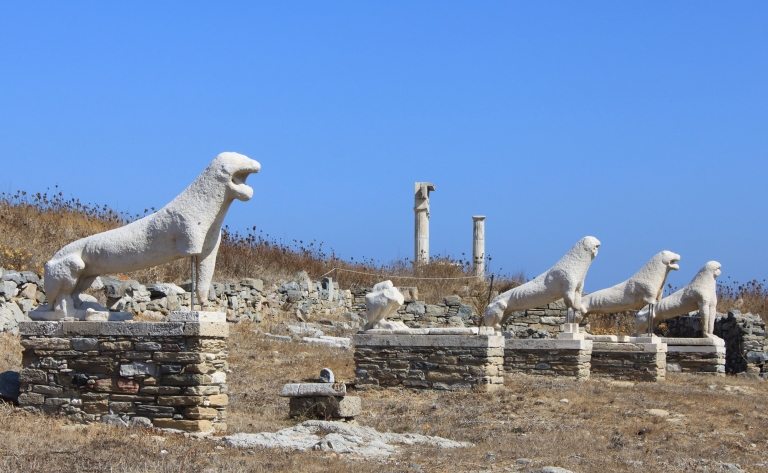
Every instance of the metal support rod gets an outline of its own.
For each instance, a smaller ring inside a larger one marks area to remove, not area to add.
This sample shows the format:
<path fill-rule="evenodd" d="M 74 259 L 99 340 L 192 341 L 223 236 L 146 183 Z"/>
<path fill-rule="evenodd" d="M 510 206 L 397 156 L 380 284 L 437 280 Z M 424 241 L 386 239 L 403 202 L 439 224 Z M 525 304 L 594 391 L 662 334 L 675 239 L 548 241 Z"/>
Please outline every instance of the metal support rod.
<path fill-rule="evenodd" d="M 491 305 L 490 304 L 492 298 L 492 294 L 494 281 L 494 276 L 492 273 L 490 283 L 488 300 L 487 305 Z"/>
<path fill-rule="evenodd" d="M 190 309 L 190 311 L 194 311 L 195 297 L 197 287 L 196 282 L 196 255 L 192 255 L 190 260 L 191 286 Z"/>
<path fill-rule="evenodd" d="M 648 336 L 652 338 L 653 332 L 653 326 L 655 314 L 655 303 L 651 303 L 650 305 L 649 303 L 649 309 L 648 332 Z"/>

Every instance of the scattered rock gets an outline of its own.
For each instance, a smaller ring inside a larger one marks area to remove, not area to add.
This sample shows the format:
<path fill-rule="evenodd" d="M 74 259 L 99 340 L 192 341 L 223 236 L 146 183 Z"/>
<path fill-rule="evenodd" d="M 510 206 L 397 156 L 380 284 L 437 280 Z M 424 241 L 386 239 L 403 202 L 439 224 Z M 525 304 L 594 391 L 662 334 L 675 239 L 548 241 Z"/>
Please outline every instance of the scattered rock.
<path fill-rule="evenodd" d="M 550 466 L 546 466 L 544 467 L 536 470 L 532 473 L 574 473 L 576 472 L 559 467 Z"/>
<path fill-rule="evenodd" d="M 12 302 L 0 302 L 0 332 L 7 331 L 15 335 L 19 333 L 18 324 L 30 320 L 22 311 L 16 303 Z"/>
<path fill-rule="evenodd" d="M 268 333 L 264 333 L 265 337 L 274 341 L 291 342 L 292 340 L 293 339 L 289 336 L 275 335 Z"/>
<path fill-rule="evenodd" d="M 7 371 L 0 374 L 0 400 L 16 403 L 20 392 L 20 388 L 19 373 L 14 371 Z"/>
<path fill-rule="evenodd" d="M 652 416 L 661 417 L 667 417 L 671 414 L 667 411 L 662 409 L 649 409 L 645 411 L 645 413 Z"/>
<path fill-rule="evenodd" d="M 444 448 L 471 447 L 470 443 L 454 441 L 439 437 L 433 437 L 414 434 L 380 433 L 373 428 L 337 422 L 311 420 L 290 428 L 284 429 L 274 433 L 266 432 L 253 434 L 241 433 L 223 437 L 222 440 L 232 447 L 251 449 L 256 447 L 267 448 L 280 448 L 303 451 L 316 450 L 350 454 L 354 457 L 367 458 L 375 457 L 385 458 L 397 451 L 396 445 L 414 445 L 418 444 Z"/>
<path fill-rule="evenodd" d="M 335 381 L 335 377 L 333 372 L 328 368 L 323 368 L 320 373 L 320 377 L 319 378 L 321 383 L 334 383 Z"/>
<path fill-rule="evenodd" d="M 119 415 L 111 414 L 101 416 L 101 421 L 109 425 L 120 427 L 128 427 L 128 423 L 122 419 Z"/>
<path fill-rule="evenodd" d="M 306 343 L 310 343 L 323 344 L 343 348 L 350 349 L 350 339 L 348 338 L 340 337 L 322 336 L 317 338 L 311 337 L 303 337 L 302 340 Z"/>
<path fill-rule="evenodd" d="M 24 282 L 22 276 L 18 272 L 11 270 L 5 270 L 2 275 L 2 281 L 10 281 L 14 282 L 17 286 L 22 284 Z"/>
<path fill-rule="evenodd" d="M 185 292 L 182 288 L 174 284 L 170 283 L 157 283 L 146 286 L 146 288 L 150 293 L 152 298 L 159 298 L 166 297 L 170 295 L 179 295 Z"/>
<path fill-rule="evenodd" d="M 719 466 L 729 473 L 746 473 L 741 467 L 739 464 L 731 463 L 719 463 Z"/>

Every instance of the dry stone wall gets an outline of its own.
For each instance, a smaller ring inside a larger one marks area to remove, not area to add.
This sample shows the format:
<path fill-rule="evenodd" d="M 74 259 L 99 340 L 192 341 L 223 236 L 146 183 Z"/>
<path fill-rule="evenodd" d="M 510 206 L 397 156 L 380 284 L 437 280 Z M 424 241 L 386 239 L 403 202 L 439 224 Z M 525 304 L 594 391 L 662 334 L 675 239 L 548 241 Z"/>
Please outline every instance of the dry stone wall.
<path fill-rule="evenodd" d="M 666 354 L 662 344 L 624 342 L 618 343 L 593 341 L 593 345 L 591 357 L 591 375 L 598 377 L 608 377 L 617 379 L 652 382 L 664 380 L 666 375 Z"/>
<path fill-rule="evenodd" d="M 591 366 L 592 342 L 583 340 L 540 340 L 507 338 L 505 343 L 504 358 L 505 373 L 521 373 L 530 375 L 557 376 L 567 377 L 580 379 L 589 378 Z"/>
<path fill-rule="evenodd" d="M 19 406 L 30 411 L 61 415 L 80 423 L 100 421 L 115 425 L 167 428 L 188 431 L 226 430 L 228 387 L 226 383 L 228 367 L 228 352 L 226 342 L 228 327 L 227 323 L 180 322 L 162 323 L 140 322 L 22 322 L 20 328 L 23 359 L 20 375 L 21 391 L 18 400 Z"/>
<path fill-rule="evenodd" d="M 354 383 L 358 386 L 370 385 L 384 387 L 401 387 L 417 389 L 456 390 L 475 388 L 489 390 L 503 386 L 504 340 L 502 336 L 492 335 L 371 335 L 363 333 L 351 337 L 355 348 L 354 354 L 356 379 Z"/>
<path fill-rule="evenodd" d="M 427 304 L 423 301 L 418 301 L 418 289 L 414 287 L 398 287 L 404 298 L 405 302 L 394 315 L 387 318 L 391 321 L 399 321 L 411 328 L 430 328 L 450 326 L 455 327 L 466 327 L 477 326 L 479 321 L 474 309 L 471 305 L 463 304 L 460 296 L 456 295 L 445 297 L 442 303 L 436 304 Z M 371 287 L 357 287 L 350 290 L 352 301 L 349 309 L 359 317 L 365 318 L 365 295 L 371 292 Z"/>
<path fill-rule="evenodd" d="M 266 287 L 261 279 L 245 278 L 237 282 L 212 282 L 207 299 L 200 302 L 196 301 L 195 310 L 206 310 L 226 313 L 227 322 L 249 321 L 260 322 L 264 316 L 276 315 L 281 311 L 287 311 L 308 318 L 347 312 L 352 306 L 351 292 L 339 290 L 337 283 L 328 278 L 318 281 L 311 281 L 305 272 L 297 274 L 296 280 Z M 102 302 L 110 311 L 123 311 L 159 321 L 166 320 L 170 311 L 189 310 L 191 284 L 176 285 L 167 283 L 143 284 L 137 281 L 113 276 L 106 276 L 99 279 L 100 285 L 94 286 L 101 290 Z M 40 276 L 28 271 L 18 272 L 0 268 L 0 332 L 6 331 L 18 334 L 19 322 L 30 321 L 28 313 L 47 301 Z"/>
<path fill-rule="evenodd" d="M 726 373 L 736 374 L 741 373 L 757 378 L 768 379 L 768 333 L 766 333 L 766 324 L 759 315 L 748 313 L 742 314 L 739 310 L 728 311 L 727 316 L 716 318 L 714 333 L 725 341 L 726 347 Z"/>
<path fill-rule="evenodd" d="M 724 340 L 726 349 L 725 372 L 729 374 L 740 374 L 763 379 L 768 379 L 768 336 L 765 323 L 759 315 L 732 310 L 726 314 L 718 313 L 716 318 L 714 334 Z M 692 313 L 667 320 L 659 328 L 656 332 L 666 337 L 698 338 L 702 336 L 701 321 L 698 311 Z"/>

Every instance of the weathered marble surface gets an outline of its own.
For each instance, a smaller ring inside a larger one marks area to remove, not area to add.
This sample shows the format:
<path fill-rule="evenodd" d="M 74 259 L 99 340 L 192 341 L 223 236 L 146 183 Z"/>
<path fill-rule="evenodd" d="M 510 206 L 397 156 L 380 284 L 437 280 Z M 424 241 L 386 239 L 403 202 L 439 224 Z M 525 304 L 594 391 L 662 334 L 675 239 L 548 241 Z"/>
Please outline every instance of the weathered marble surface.
<path fill-rule="evenodd" d="M 721 264 L 716 261 L 709 261 L 696 275 L 690 283 L 681 289 L 659 301 L 655 307 L 653 324 L 655 325 L 665 320 L 694 311 L 698 310 L 700 315 L 702 332 L 705 337 L 713 337 L 716 316 L 717 296 L 717 288 L 716 279 L 721 273 Z M 650 315 L 649 308 L 645 307 L 637 313 L 635 319 L 635 330 L 637 334 L 647 331 Z"/>
<path fill-rule="evenodd" d="M 583 238 L 549 270 L 526 283 L 503 293 L 493 299 L 485 311 L 484 320 L 485 325 L 501 331 L 501 324 L 514 312 L 543 306 L 562 298 L 567 307 L 577 311 L 581 305 L 581 297 L 585 278 L 588 270 L 598 251 L 601 242 L 594 237 L 588 236 Z"/>
<path fill-rule="evenodd" d="M 226 213 L 234 199 L 246 201 L 252 197 L 254 190 L 245 184 L 248 174 L 259 172 L 261 166 L 258 162 L 236 153 L 222 153 L 213 160 L 191 185 L 159 211 L 122 227 L 77 240 L 60 249 L 45 266 L 44 288 L 50 303 L 29 314 L 31 318 L 45 320 L 71 317 L 83 320 L 89 310 L 102 312 L 107 310 L 82 295 L 100 275 L 122 273 L 147 268 L 185 257 L 196 256 L 197 291 L 199 300 L 207 297 L 221 236 L 221 229 Z"/>
<path fill-rule="evenodd" d="M 387 322 L 386 318 L 395 313 L 404 302 L 404 295 L 394 286 L 391 281 L 387 280 L 374 285 L 372 292 L 366 295 L 365 299 L 367 323 L 364 328 L 366 330 L 376 328 L 386 329 L 409 330 L 402 322 Z"/>
<path fill-rule="evenodd" d="M 670 270 L 678 270 L 677 262 L 681 259 L 679 255 L 669 251 L 662 251 L 656 255 L 628 280 L 606 289 L 600 290 L 585 296 L 581 299 L 580 313 L 581 317 L 592 313 L 612 313 L 639 308 L 644 305 L 658 302 L 661 298 L 665 281 Z"/>

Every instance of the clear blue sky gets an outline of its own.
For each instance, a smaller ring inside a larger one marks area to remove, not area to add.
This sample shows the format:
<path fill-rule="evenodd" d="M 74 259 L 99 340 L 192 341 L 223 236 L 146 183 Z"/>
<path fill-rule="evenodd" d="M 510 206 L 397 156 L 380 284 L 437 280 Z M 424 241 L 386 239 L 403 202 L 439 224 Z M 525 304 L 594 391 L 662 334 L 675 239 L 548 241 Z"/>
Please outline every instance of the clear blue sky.
<path fill-rule="evenodd" d="M 487 248 L 495 272 L 525 271 L 531 278 L 550 267 L 581 237 L 592 234 L 604 243 L 587 276 L 586 290 L 593 291 L 625 280 L 657 252 L 666 249 L 682 254 L 681 270 L 671 275 L 671 284 L 685 285 L 707 260 L 720 260 L 725 276 L 743 281 L 767 276 L 766 218 L 768 155 L 768 3 L 762 2 L 183 2 L 4 2 L 0 3 L 0 189 L 36 192 L 58 184 L 67 195 L 133 212 L 163 205 L 184 189 L 219 151 L 237 151 L 262 162 L 262 172 L 248 179 L 256 192 L 251 202 L 234 204 L 226 221 L 233 230 L 254 226 L 278 238 L 321 241 L 344 257 L 372 257 L 383 262 L 413 255 L 413 181 L 432 181 L 431 251 L 457 256 L 471 252 L 472 214 L 487 215 Z"/>

